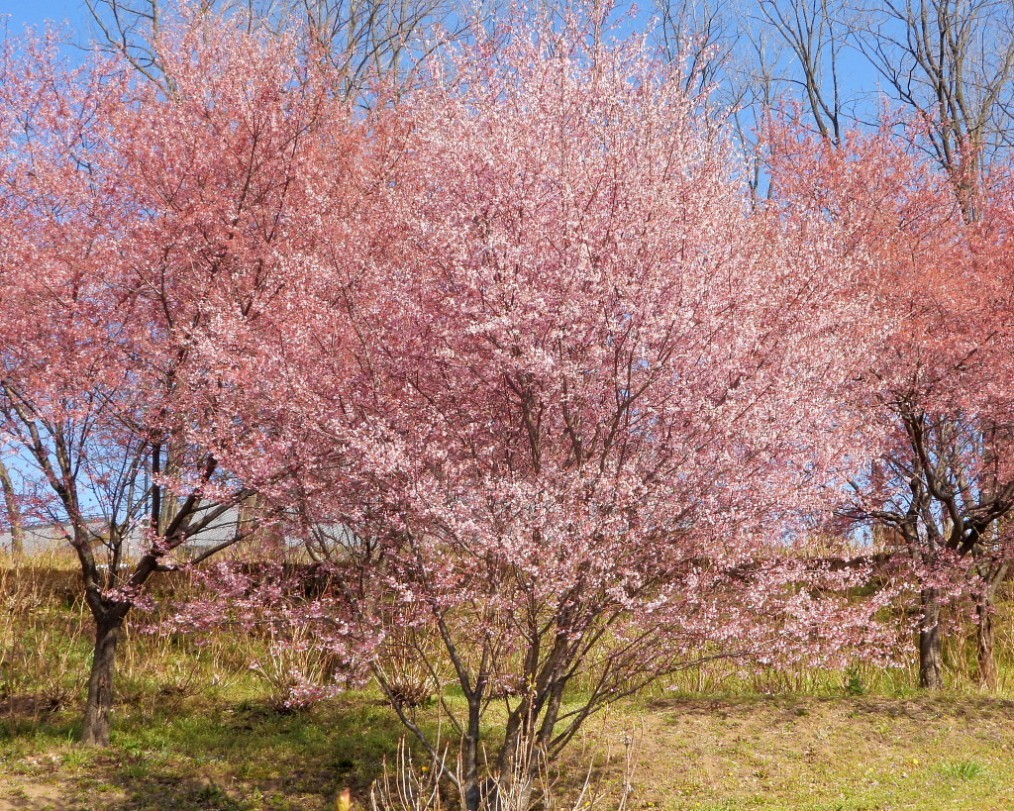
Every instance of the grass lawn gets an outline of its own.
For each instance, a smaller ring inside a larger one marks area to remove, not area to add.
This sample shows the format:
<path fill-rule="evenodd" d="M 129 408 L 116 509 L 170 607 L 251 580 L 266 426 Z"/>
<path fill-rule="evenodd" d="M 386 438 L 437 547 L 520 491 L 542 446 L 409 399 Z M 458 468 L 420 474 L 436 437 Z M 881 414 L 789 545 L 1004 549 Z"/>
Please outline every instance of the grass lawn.
<path fill-rule="evenodd" d="M 592 759 L 604 766 L 597 777 L 604 810 L 615 806 L 621 782 L 624 738 L 633 736 L 635 760 L 631 809 L 854 811 L 880 809 L 1007 811 L 1014 807 L 1014 700 L 949 694 L 934 697 L 764 697 L 641 699 L 628 702 L 592 722 L 565 759 L 558 795 L 565 798 Z M 336 793 L 348 785 L 359 808 L 368 807 L 368 788 L 402 733 L 396 719 L 375 694 L 367 692 L 346 695 L 308 712 L 282 715 L 256 700 L 229 701 L 226 695 L 141 701 L 118 708 L 113 746 L 107 751 L 84 750 L 72 744 L 78 714 L 73 710 L 20 718 L 10 708 L 0 726 L 0 809 L 27 809 L 31 811 L 216 809 L 222 811 L 333 808 Z"/>

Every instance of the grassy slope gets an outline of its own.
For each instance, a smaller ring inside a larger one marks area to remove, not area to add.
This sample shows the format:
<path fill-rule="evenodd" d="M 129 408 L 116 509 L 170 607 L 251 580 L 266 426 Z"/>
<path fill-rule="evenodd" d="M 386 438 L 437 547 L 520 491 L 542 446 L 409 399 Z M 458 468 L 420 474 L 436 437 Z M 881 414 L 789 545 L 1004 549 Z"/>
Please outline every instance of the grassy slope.
<path fill-rule="evenodd" d="M 608 750 L 614 755 L 603 776 L 603 788 L 615 798 L 624 736 L 634 735 L 636 757 L 632 809 L 784 809 L 817 811 L 891 809 L 1008 811 L 1014 794 L 1014 701 L 983 697 L 947 695 L 909 698 L 853 697 L 758 697 L 638 701 L 624 704 L 591 725 L 586 738 L 568 754 L 565 781 L 581 774 L 591 756 L 602 762 Z M 362 802 L 385 754 L 391 754 L 401 730 L 374 694 L 353 694 L 304 714 L 278 715 L 256 700 L 231 701 L 225 696 L 147 701 L 120 709 L 113 748 L 106 752 L 84 751 L 72 745 L 74 711 L 41 717 L 39 723 L 0 724 L 0 809 L 158 809 L 328 809 L 336 792 L 348 784 Z"/>
<path fill-rule="evenodd" d="M 983 698 L 955 697 L 894 699 L 888 698 L 758 698 L 729 701 L 677 701 L 654 707 L 647 713 L 639 773 L 639 801 L 673 809 L 810 809 L 823 811 L 873 809 L 974 809 L 1006 811 L 1014 797 L 1014 702 Z"/>

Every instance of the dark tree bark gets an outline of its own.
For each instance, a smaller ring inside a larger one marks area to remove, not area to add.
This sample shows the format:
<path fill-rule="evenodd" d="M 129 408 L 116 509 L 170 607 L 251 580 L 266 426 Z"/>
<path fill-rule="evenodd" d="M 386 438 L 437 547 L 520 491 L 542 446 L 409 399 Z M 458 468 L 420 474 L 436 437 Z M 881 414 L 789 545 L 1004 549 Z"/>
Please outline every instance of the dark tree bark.
<path fill-rule="evenodd" d="M 919 626 L 919 684 L 921 688 L 938 689 L 943 688 L 942 637 L 940 631 L 940 616 L 941 612 L 938 595 L 935 589 L 925 588 L 921 593 L 921 604 L 922 614 Z"/>
<path fill-rule="evenodd" d="M 997 690 L 998 676 L 995 658 L 995 652 L 993 622 L 991 600 L 986 596 L 982 596 L 977 601 L 976 609 L 977 617 L 977 651 L 978 677 L 980 686 L 991 691 Z"/>
<path fill-rule="evenodd" d="M 997 588 L 1006 577 L 1008 570 L 1008 562 L 988 559 L 979 563 L 978 571 L 982 582 L 982 588 L 976 598 L 976 630 L 978 677 L 980 686 L 994 692 L 998 685 L 998 670 L 995 657 L 994 608 Z"/>
<path fill-rule="evenodd" d="M 88 690 L 81 741 L 86 745 L 107 746 L 110 741 L 110 720 L 113 704 L 117 645 L 120 638 L 127 608 L 118 606 L 107 610 L 103 616 L 96 618 L 96 631 L 93 660 L 88 685 Z"/>

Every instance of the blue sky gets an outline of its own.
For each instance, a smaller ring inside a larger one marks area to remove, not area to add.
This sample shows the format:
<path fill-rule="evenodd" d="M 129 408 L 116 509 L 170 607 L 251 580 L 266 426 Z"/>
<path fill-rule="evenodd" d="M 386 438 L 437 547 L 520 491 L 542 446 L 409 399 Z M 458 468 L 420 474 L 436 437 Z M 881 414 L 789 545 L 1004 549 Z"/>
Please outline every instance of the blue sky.
<path fill-rule="evenodd" d="M 87 46 L 94 34 L 94 24 L 84 0 L 0 0 L 0 39 L 4 36 L 5 29 L 7 36 L 16 37 L 22 35 L 27 25 L 39 30 L 49 24 L 54 24 L 65 29 L 65 37 L 68 42 L 78 46 Z M 62 49 L 72 63 L 83 57 L 84 51 L 70 46 Z"/>
<path fill-rule="evenodd" d="M 76 33 L 88 34 L 90 15 L 83 0 L 0 0 L 0 14 L 7 18 L 10 33 L 19 33 L 25 25 L 40 26 L 48 20 L 58 22 L 68 21 Z"/>

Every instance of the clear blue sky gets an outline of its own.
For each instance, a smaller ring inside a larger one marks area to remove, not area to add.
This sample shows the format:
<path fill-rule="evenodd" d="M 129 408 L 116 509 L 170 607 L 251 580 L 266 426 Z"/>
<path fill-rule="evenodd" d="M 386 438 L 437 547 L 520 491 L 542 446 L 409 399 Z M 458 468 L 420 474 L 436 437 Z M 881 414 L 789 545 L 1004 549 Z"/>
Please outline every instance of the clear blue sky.
<path fill-rule="evenodd" d="M 25 25 L 41 28 L 50 22 L 66 25 L 70 41 L 78 45 L 85 45 L 91 37 L 92 29 L 91 15 L 83 0 L 0 0 L 0 22 L 5 24 L 9 35 L 16 36 L 23 32 Z"/>
<path fill-rule="evenodd" d="M 90 15 L 83 0 L 0 0 L 0 15 L 7 18 L 10 33 L 17 34 L 27 25 L 40 26 L 47 21 L 62 22 L 67 21 L 77 34 L 87 36 L 90 20 Z"/>

